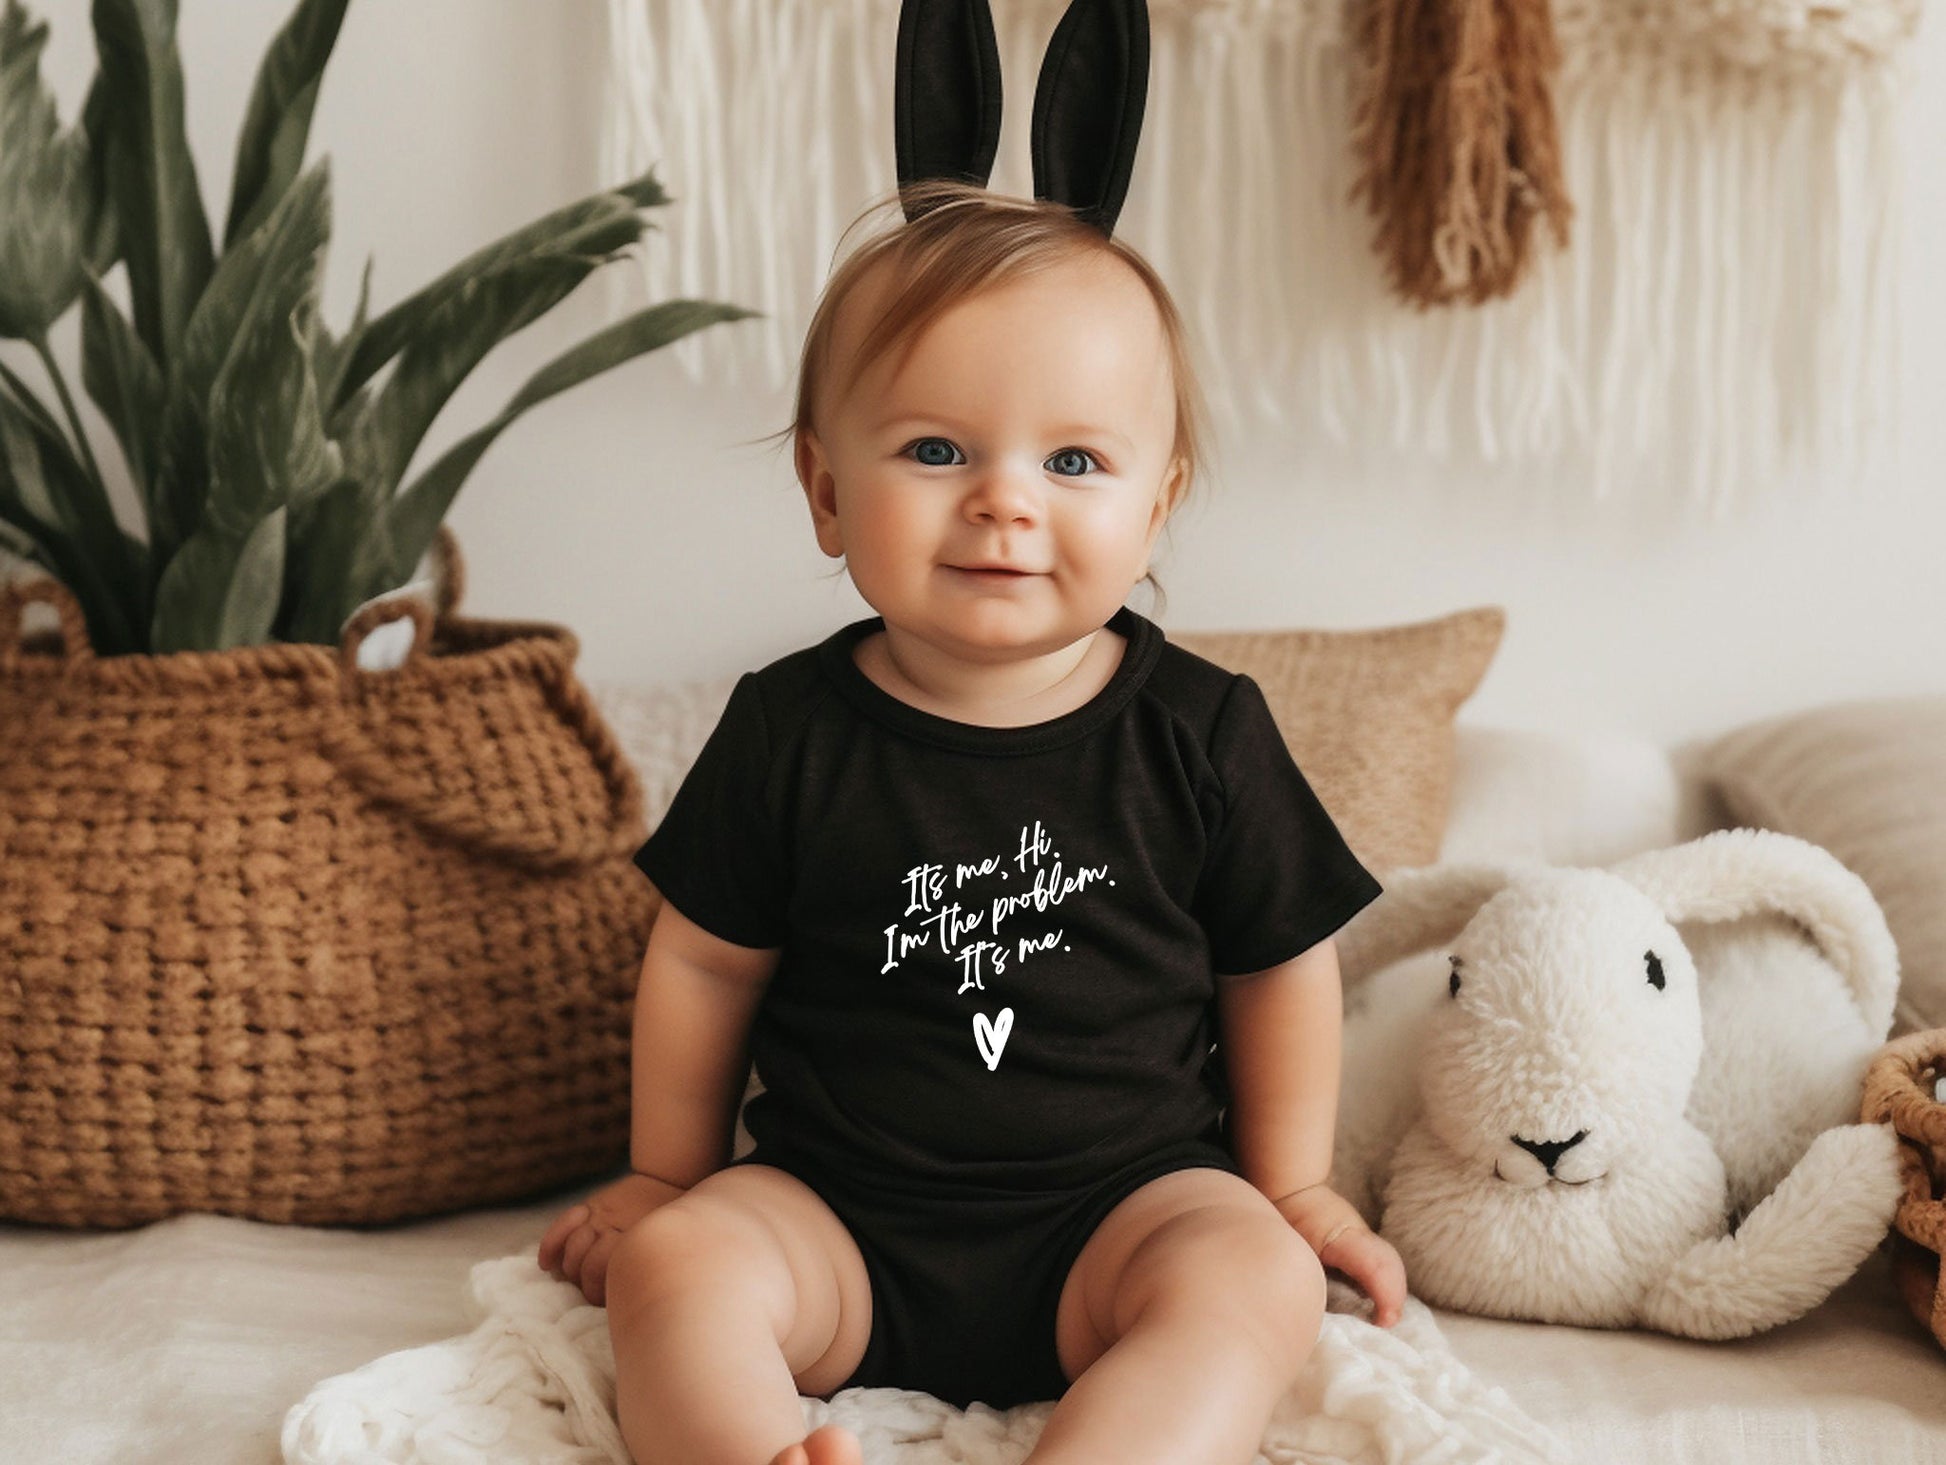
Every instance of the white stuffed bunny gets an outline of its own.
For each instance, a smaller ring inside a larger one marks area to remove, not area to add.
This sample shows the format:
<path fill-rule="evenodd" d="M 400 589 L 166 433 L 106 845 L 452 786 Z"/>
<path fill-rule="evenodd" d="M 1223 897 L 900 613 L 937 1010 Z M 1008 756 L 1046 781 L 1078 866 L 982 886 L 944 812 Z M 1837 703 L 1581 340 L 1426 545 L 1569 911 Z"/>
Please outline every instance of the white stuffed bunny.
<path fill-rule="evenodd" d="M 1336 1184 L 1402 1253 L 1412 1292 L 1433 1303 L 1475 1313 L 1592 1326 L 1646 1326 L 1698 1338 L 1742 1337 L 1800 1316 L 1852 1273 L 1884 1236 L 1900 1192 L 1891 1127 L 1855 1124 L 1863 1066 L 1888 1033 L 1898 978 L 1896 948 L 1870 890 L 1824 850 L 1789 836 L 1737 828 L 1600 869 L 1452 866 L 1393 872 L 1384 895 L 1339 933 L 1340 960 L 1356 1007 L 1348 1021 Z M 1400 960 L 1442 945 L 1436 962 Z"/>

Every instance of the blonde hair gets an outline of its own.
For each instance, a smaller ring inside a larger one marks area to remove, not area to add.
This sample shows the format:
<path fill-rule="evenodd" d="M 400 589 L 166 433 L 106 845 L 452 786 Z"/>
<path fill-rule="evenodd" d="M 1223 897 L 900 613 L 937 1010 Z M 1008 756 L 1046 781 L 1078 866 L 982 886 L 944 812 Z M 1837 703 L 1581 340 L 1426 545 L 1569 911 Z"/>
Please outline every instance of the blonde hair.
<path fill-rule="evenodd" d="M 869 238 L 838 265 L 826 283 L 809 324 L 800 359 L 793 421 L 767 438 L 790 437 L 795 448 L 814 427 L 817 410 L 835 388 L 841 397 L 882 355 L 897 350 L 901 363 L 926 328 L 954 305 L 987 289 L 1089 253 L 1122 259 L 1147 286 L 1156 305 L 1171 366 L 1177 413 L 1170 461 L 1182 460 L 1183 472 L 1169 515 L 1184 503 L 1206 455 L 1208 412 L 1192 361 L 1187 331 L 1166 286 L 1151 264 L 1131 246 L 1080 218 L 1074 207 L 1052 201 L 1011 197 L 956 180 L 933 178 L 880 196 L 847 227 L 839 243 L 878 211 L 897 206 L 901 215 L 894 227 Z M 847 363 L 848 379 L 830 381 L 835 326 L 845 303 L 880 262 L 889 262 L 894 286 L 885 307 Z M 1152 570 L 1143 577 L 1161 598 L 1161 586 Z M 903 218 L 908 199 L 920 211 L 916 220 Z"/>

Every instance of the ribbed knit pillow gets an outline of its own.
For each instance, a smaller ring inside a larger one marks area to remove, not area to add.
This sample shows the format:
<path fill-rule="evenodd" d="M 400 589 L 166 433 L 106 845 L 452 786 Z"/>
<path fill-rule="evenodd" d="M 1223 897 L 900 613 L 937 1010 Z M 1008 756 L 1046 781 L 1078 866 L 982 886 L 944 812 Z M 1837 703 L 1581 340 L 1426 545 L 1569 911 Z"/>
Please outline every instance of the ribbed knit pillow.
<path fill-rule="evenodd" d="M 1946 1026 L 1946 695 L 1865 700 L 1831 705 L 1746 725 L 1690 750 L 1694 771 L 1711 784 L 1731 821 L 1794 835 L 1823 847 L 1866 882 L 1883 909 L 1900 954 L 1901 984 L 1894 1033 Z"/>
<path fill-rule="evenodd" d="M 1428 864 L 1437 859 L 1450 807 L 1455 765 L 1454 716 L 1481 682 L 1505 632 L 1505 611 L 1483 606 L 1425 622 L 1383 628 L 1169 632 L 1171 642 L 1257 682 L 1295 760 L 1358 857 L 1380 878 L 1391 868 Z"/>

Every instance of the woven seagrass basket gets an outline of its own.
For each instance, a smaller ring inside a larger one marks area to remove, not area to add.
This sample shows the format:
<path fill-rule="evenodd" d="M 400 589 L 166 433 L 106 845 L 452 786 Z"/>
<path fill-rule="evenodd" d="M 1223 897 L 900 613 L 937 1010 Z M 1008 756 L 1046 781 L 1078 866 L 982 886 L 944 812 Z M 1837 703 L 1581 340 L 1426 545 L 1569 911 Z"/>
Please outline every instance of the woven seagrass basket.
<path fill-rule="evenodd" d="M 579 643 L 561 626 L 459 617 L 458 553 L 444 535 L 446 573 L 437 608 L 407 597 L 364 607 L 335 647 L 278 643 L 229 651 L 93 657 L 78 604 L 51 580 L 0 591 L 0 1219 L 68 1226 L 133 1226 L 191 1210 L 302 1224 L 376 1223 L 515 1199 L 625 1165 L 628 1141 L 630 1008 L 657 896 L 628 859 L 643 830 L 637 779 L 571 669 Z M 411 653 L 394 670 L 361 670 L 358 649 L 370 631 L 408 615 L 416 628 Z M 54 608 L 59 634 L 23 634 L 23 610 L 36 600 Z"/>
<path fill-rule="evenodd" d="M 1946 1250 L 1946 1105 L 1936 1098 L 1936 1083 L 1946 1072 L 1946 1027 L 1908 1034 L 1885 1045 L 1867 1067 L 1860 1115 L 1865 1123 L 1891 1123 L 1898 1137 L 1904 1193 L 1894 1217 L 1892 1238 L 1893 1269 L 1900 1291 L 1913 1315 L 1946 1347 L 1946 1286 L 1942 1286 L 1941 1256 Z"/>

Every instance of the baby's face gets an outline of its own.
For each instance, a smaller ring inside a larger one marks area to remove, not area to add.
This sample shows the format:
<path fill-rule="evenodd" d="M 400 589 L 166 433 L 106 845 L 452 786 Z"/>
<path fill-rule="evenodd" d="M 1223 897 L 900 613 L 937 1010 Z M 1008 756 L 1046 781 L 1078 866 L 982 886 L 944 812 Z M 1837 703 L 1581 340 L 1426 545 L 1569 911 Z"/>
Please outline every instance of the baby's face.
<path fill-rule="evenodd" d="M 1129 267 L 1109 257 L 1088 256 L 961 302 L 920 334 L 903 363 L 888 352 L 841 399 L 820 404 L 818 428 L 798 445 L 798 468 L 824 552 L 842 556 L 862 597 L 891 624 L 964 661 L 996 662 L 1049 653 L 1103 626 L 1139 581 L 1182 478 L 1181 464 L 1169 460 L 1175 432 L 1173 383 L 1161 322 L 1147 289 Z M 869 279 L 849 301 L 832 342 L 840 368 L 877 315 L 878 291 Z M 1014 574 L 975 574 L 967 566 L 1006 565 Z"/>

